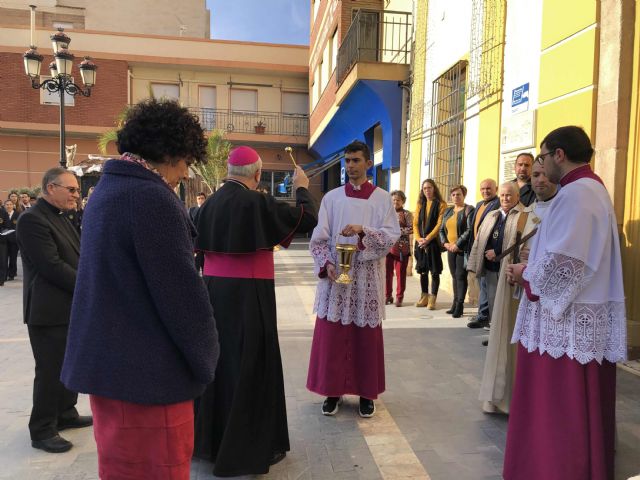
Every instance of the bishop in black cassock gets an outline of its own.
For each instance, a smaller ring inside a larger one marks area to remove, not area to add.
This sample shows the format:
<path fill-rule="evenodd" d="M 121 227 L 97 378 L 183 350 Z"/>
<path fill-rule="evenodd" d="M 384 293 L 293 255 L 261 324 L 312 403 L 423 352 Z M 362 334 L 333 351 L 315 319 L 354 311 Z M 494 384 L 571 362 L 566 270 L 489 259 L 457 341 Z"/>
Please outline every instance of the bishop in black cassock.
<path fill-rule="evenodd" d="M 195 437 L 195 455 L 213 461 L 215 476 L 233 476 L 268 473 L 269 466 L 283 458 L 289 446 L 282 367 L 277 332 L 273 248 L 276 244 L 287 248 L 296 233 L 311 232 L 317 223 L 317 204 L 307 189 L 308 181 L 302 169 L 298 167 L 294 176 L 295 207 L 255 190 L 260 180 L 262 161 L 253 149 L 242 146 L 233 150 L 228 159 L 229 179 L 200 209 L 196 218 L 198 233 L 195 249 L 204 252 L 204 278 L 216 317 L 221 352 L 215 379 L 196 404 Z"/>

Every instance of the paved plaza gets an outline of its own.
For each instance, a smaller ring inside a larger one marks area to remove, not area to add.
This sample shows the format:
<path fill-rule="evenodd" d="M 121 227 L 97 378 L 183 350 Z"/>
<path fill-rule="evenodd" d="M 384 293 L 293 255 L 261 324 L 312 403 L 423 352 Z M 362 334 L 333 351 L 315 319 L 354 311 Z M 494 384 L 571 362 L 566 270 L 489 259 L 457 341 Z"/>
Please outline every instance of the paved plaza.
<path fill-rule="evenodd" d="M 409 478 L 441 480 L 500 479 L 506 436 L 507 420 L 505 416 L 483 414 L 477 398 L 485 351 L 481 344 L 486 332 L 466 328 L 467 318 L 453 319 L 441 310 L 431 312 L 411 306 L 418 298 L 419 288 L 416 278 L 409 278 L 405 307 L 388 306 L 384 325 L 387 390 L 377 402 L 377 413 L 373 419 L 361 419 L 357 414 L 357 398 L 349 397 L 335 417 L 323 417 L 320 412 L 322 398 L 307 391 L 305 385 L 308 360 L 314 322 L 312 311 L 315 281 L 307 245 L 301 242 L 276 253 L 276 279 L 281 351 L 283 355 L 291 450 L 285 460 L 271 469 L 268 479 L 383 479 Z M 74 443 L 74 449 L 64 454 L 48 454 L 31 448 L 27 427 L 31 404 L 33 361 L 25 327 L 22 323 L 22 275 L 16 281 L 8 282 L 0 290 L 0 360 L 3 364 L 0 385 L 0 479 L 41 480 L 66 480 L 97 479 L 97 458 L 91 429 L 65 431 L 63 435 Z M 618 368 L 618 438 L 616 462 L 616 479 L 623 480 L 640 472 L 640 377 Z M 213 479 L 211 463 L 194 460 L 191 479 Z M 81 394 L 79 402 L 80 414 L 89 414 L 88 398 Z M 437 304 L 448 308 L 450 297 L 442 293 Z"/>

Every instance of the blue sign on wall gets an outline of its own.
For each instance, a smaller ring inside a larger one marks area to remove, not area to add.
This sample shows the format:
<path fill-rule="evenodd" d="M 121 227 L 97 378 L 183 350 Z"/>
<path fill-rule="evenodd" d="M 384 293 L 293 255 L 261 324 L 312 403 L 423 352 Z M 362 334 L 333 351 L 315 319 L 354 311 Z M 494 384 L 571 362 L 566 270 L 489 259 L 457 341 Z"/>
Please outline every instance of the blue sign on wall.
<path fill-rule="evenodd" d="M 514 114 L 522 112 L 527 111 L 529 107 L 529 83 L 526 83 L 512 90 L 511 113 Z"/>

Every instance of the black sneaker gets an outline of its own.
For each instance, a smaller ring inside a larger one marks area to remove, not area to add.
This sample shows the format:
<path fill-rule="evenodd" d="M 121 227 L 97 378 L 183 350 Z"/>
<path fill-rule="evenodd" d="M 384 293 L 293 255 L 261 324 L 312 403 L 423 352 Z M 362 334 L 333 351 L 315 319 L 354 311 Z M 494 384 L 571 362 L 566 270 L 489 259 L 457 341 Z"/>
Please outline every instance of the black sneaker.
<path fill-rule="evenodd" d="M 360 396 L 359 412 L 360 416 L 364 418 L 369 418 L 373 416 L 375 412 L 375 408 L 374 401 Z"/>
<path fill-rule="evenodd" d="M 339 406 L 342 402 L 342 397 L 327 397 L 323 403 L 322 407 L 322 411 L 323 415 L 332 416 L 336 414 L 339 410 Z"/>

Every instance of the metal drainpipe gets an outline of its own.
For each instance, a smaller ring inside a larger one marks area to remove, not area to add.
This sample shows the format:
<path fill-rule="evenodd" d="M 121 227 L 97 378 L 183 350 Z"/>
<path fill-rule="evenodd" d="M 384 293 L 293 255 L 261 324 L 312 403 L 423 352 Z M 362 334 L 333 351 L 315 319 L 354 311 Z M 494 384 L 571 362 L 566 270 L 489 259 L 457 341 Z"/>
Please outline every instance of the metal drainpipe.
<path fill-rule="evenodd" d="M 398 86 L 403 89 L 402 112 L 401 149 L 400 176 L 400 190 L 405 191 L 406 185 L 407 165 L 409 157 L 408 158 L 409 150 L 409 142 L 410 138 L 407 131 L 407 112 L 411 107 L 411 86 L 408 80 L 403 82 L 398 82 Z"/>

